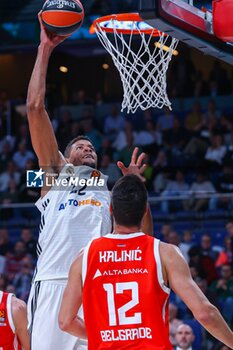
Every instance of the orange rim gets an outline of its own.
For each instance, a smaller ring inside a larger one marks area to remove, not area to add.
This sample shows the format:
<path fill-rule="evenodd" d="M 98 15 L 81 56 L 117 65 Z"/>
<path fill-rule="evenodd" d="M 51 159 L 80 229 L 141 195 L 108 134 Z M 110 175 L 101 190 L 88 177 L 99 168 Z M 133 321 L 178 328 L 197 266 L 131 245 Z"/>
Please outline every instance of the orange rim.
<path fill-rule="evenodd" d="M 91 26 L 89 31 L 90 31 L 91 35 L 95 33 L 95 31 L 99 31 L 99 26 L 104 31 L 108 33 L 112 33 L 114 32 L 114 28 L 108 27 L 104 27 L 102 24 L 105 22 L 109 22 L 112 20 L 116 20 L 120 22 L 125 22 L 129 21 L 134 22 L 139 22 L 147 24 L 143 21 L 138 13 L 123 13 L 121 14 L 114 14 L 101 17 L 96 19 Z M 139 30 L 142 33 L 155 36 L 161 36 L 161 32 L 160 31 L 156 29 L 151 27 L 152 28 L 140 28 L 137 30 L 118 28 L 115 29 L 117 33 L 128 34 L 139 34 Z"/>

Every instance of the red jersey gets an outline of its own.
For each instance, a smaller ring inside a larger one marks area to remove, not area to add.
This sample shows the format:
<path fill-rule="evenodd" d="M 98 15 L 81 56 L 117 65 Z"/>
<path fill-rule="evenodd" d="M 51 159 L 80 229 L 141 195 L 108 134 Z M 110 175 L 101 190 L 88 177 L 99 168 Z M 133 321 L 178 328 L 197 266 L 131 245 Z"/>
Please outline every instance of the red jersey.
<path fill-rule="evenodd" d="M 82 270 L 83 286 L 83 302 L 84 316 L 88 338 L 88 350 L 108 349 L 121 350 L 125 349 L 142 350 L 168 350 L 172 349 L 169 339 L 168 312 L 168 299 L 170 290 L 163 284 L 162 269 L 159 252 L 159 240 L 139 232 L 131 234 L 111 234 L 92 241 L 84 250 Z"/>
<path fill-rule="evenodd" d="M 12 298 L 13 294 L 0 291 L 0 350 L 20 350 L 21 348 L 18 342 L 17 337 L 15 333 L 15 328 L 12 315 L 11 306 Z"/>

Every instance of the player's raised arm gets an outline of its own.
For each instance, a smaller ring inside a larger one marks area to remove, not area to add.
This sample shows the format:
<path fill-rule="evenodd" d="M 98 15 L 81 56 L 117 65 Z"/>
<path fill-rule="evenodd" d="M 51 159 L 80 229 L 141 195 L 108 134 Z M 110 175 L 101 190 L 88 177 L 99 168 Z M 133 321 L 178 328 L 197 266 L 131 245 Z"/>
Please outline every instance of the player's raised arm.
<path fill-rule="evenodd" d="M 137 175 L 144 183 L 145 179 L 143 176 L 143 172 L 147 166 L 147 164 L 143 164 L 143 161 L 145 157 L 145 153 L 141 153 L 138 157 L 138 151 L 140 150 L 136 146 L 132 154 L 131 161 L 128 167 L 127 167 L 120 161 L 117 162 L 117 165 L 121 171 L 123 175 L 127 175 L 132 174 Z M 142 224 L 142 231 L 147 234 L 151 236 L 155 235 L 154 234 L 153 229 L 153 220 L 151 212 L 149 202 L 146 214 L 144 216 Z"/>
<path fill-rule="evenodd" d="M 27 327 L 27 308 L 25 302 L 14 297 L 12 299 L 12 315 L 13 321 L 15 328 L 15 332 L 18 338 L 20 344 L 22 348 L 22 350 L 30 350 L 30 341 L 28 332 Z"/>
<path fill-rule="evenodd" d="M 232 332 L 216 307 L 209 302 L 209 301 L 199 288 L 192 278 L 190 272 L 188 265 L 177 247 L 164 243 L 160 243 L 160 249 L 161 257 L 164 268 L 164 279 L 167 279 L 170 286 L 173 290 L 185 303 L 192 312 L 194 316 L 203 326 L 207 331 L 220 341 L 232 349 L 233 349 L 233 332 Z"/>
<path fill-rule="evenodd" d="M 54 48 L 66 38 L 46 32 L 41 21 L 41 11 L 38 16 L 40 23 L 41 30 L 40 43 L 35 64 L 29 84 L 27 98 L 27 113 L 30 131 L 33 147 L 37 155 L 40 166 L 58 166 L 64 164 L 64 160 L 58 150 L 58 146 L 50 120 L 45 108 L 46 77 L 49 59 Z"/>

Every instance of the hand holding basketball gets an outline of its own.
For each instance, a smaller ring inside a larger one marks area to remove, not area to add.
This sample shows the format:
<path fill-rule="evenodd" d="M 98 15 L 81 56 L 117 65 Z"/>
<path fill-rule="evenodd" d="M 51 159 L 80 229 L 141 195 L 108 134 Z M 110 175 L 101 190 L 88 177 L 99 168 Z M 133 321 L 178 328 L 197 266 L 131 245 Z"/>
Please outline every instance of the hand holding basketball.
<path fill-rule="evenodd" d="M 40 35 L 40 39 L 41 43 L 46 43 L 53 48 L 55 47 L 65 40 L 69 35 L 65 36 L 60 36 L 48 31 L 44 26 L 41 16 L 42 16 L 42 12 L 41 10 L 38 14 L 38 19 L 40 23 L 41 32 Z"/>
<path fill-rule="evenodd" d="M 41 16 L 42 22 L 46 29 L 50 32 L 60 36 L 66 36 L 71 34 L 75 31 L 80 28 L 83 22 L 84 16 L 84 10 L 82 5 L 79 0 L 47 0 L 44 4 L 42 8 L 42 12 Z"/>

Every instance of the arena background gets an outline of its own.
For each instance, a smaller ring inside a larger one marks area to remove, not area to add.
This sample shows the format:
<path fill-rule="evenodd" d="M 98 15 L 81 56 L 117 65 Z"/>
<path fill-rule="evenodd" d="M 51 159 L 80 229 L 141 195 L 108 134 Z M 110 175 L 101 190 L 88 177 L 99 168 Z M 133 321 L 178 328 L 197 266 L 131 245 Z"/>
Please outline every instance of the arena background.
<path fill-rule="evenodd" d="M 46 104 L 62 152 L 70 139 L 80 134 L 85 134 L 93 141 L 99 156 L 99 167 L 109 178 L 110 189 L 120 174 L 114 162 L 119 159 L 128 164 L 133 149 L 136 145 L 147 154 L 148 167 L 144 174 L 149 195 L 154 224 L 155 236 L 180 247 L 189 264 L 193 278 L 208 297 L 221 311 L 229 324 L 233 326 L 233 279 L 232 275 L 233 207 L 232 191 L 233 187 L 233 71 L 232 66 L 203 54 L 180 43 L 178 47 L 179 54 L 172 59 L 167 76 L 168 94 L 172 102 L 172 111 L 155 109 L 130 115 L 120 111 L 122 92 L 120 77 L 109 56 L 95 35 L 89 34 L 89 27 L 93 20 L 99 16 L 112 13 L 137 11 L 137 4 L 130 0 L 88 0 L 84 5 L 86 15 L 83 27 L 56 49 L 51 58 L 48 70 Z M 39 25 L 36 17 L 42 5 L 42 0 L 19 0 L 11 1 L 1 0 L 0 7 L 0 233 L 0 290 L 12 291 L 26 302 L 36 259 L 36 242 L 38 235 L 39 213 L 33 204 L 39 196 L 39 189 L 26 187 L 26 170 L 39 169 L 31 144 L 26 115 L 25 99 L 39 41 Z M 221 345 L 202 329 L 179 298 L 172 293 L 171 298 L 170 326 L 172 339 L 179 322 L 189 323 L 193 328 L 196 336 L 194 349 L 222 349 Z M 211 1 L 193 1 L 198 6 L 211 7 Z"/>

